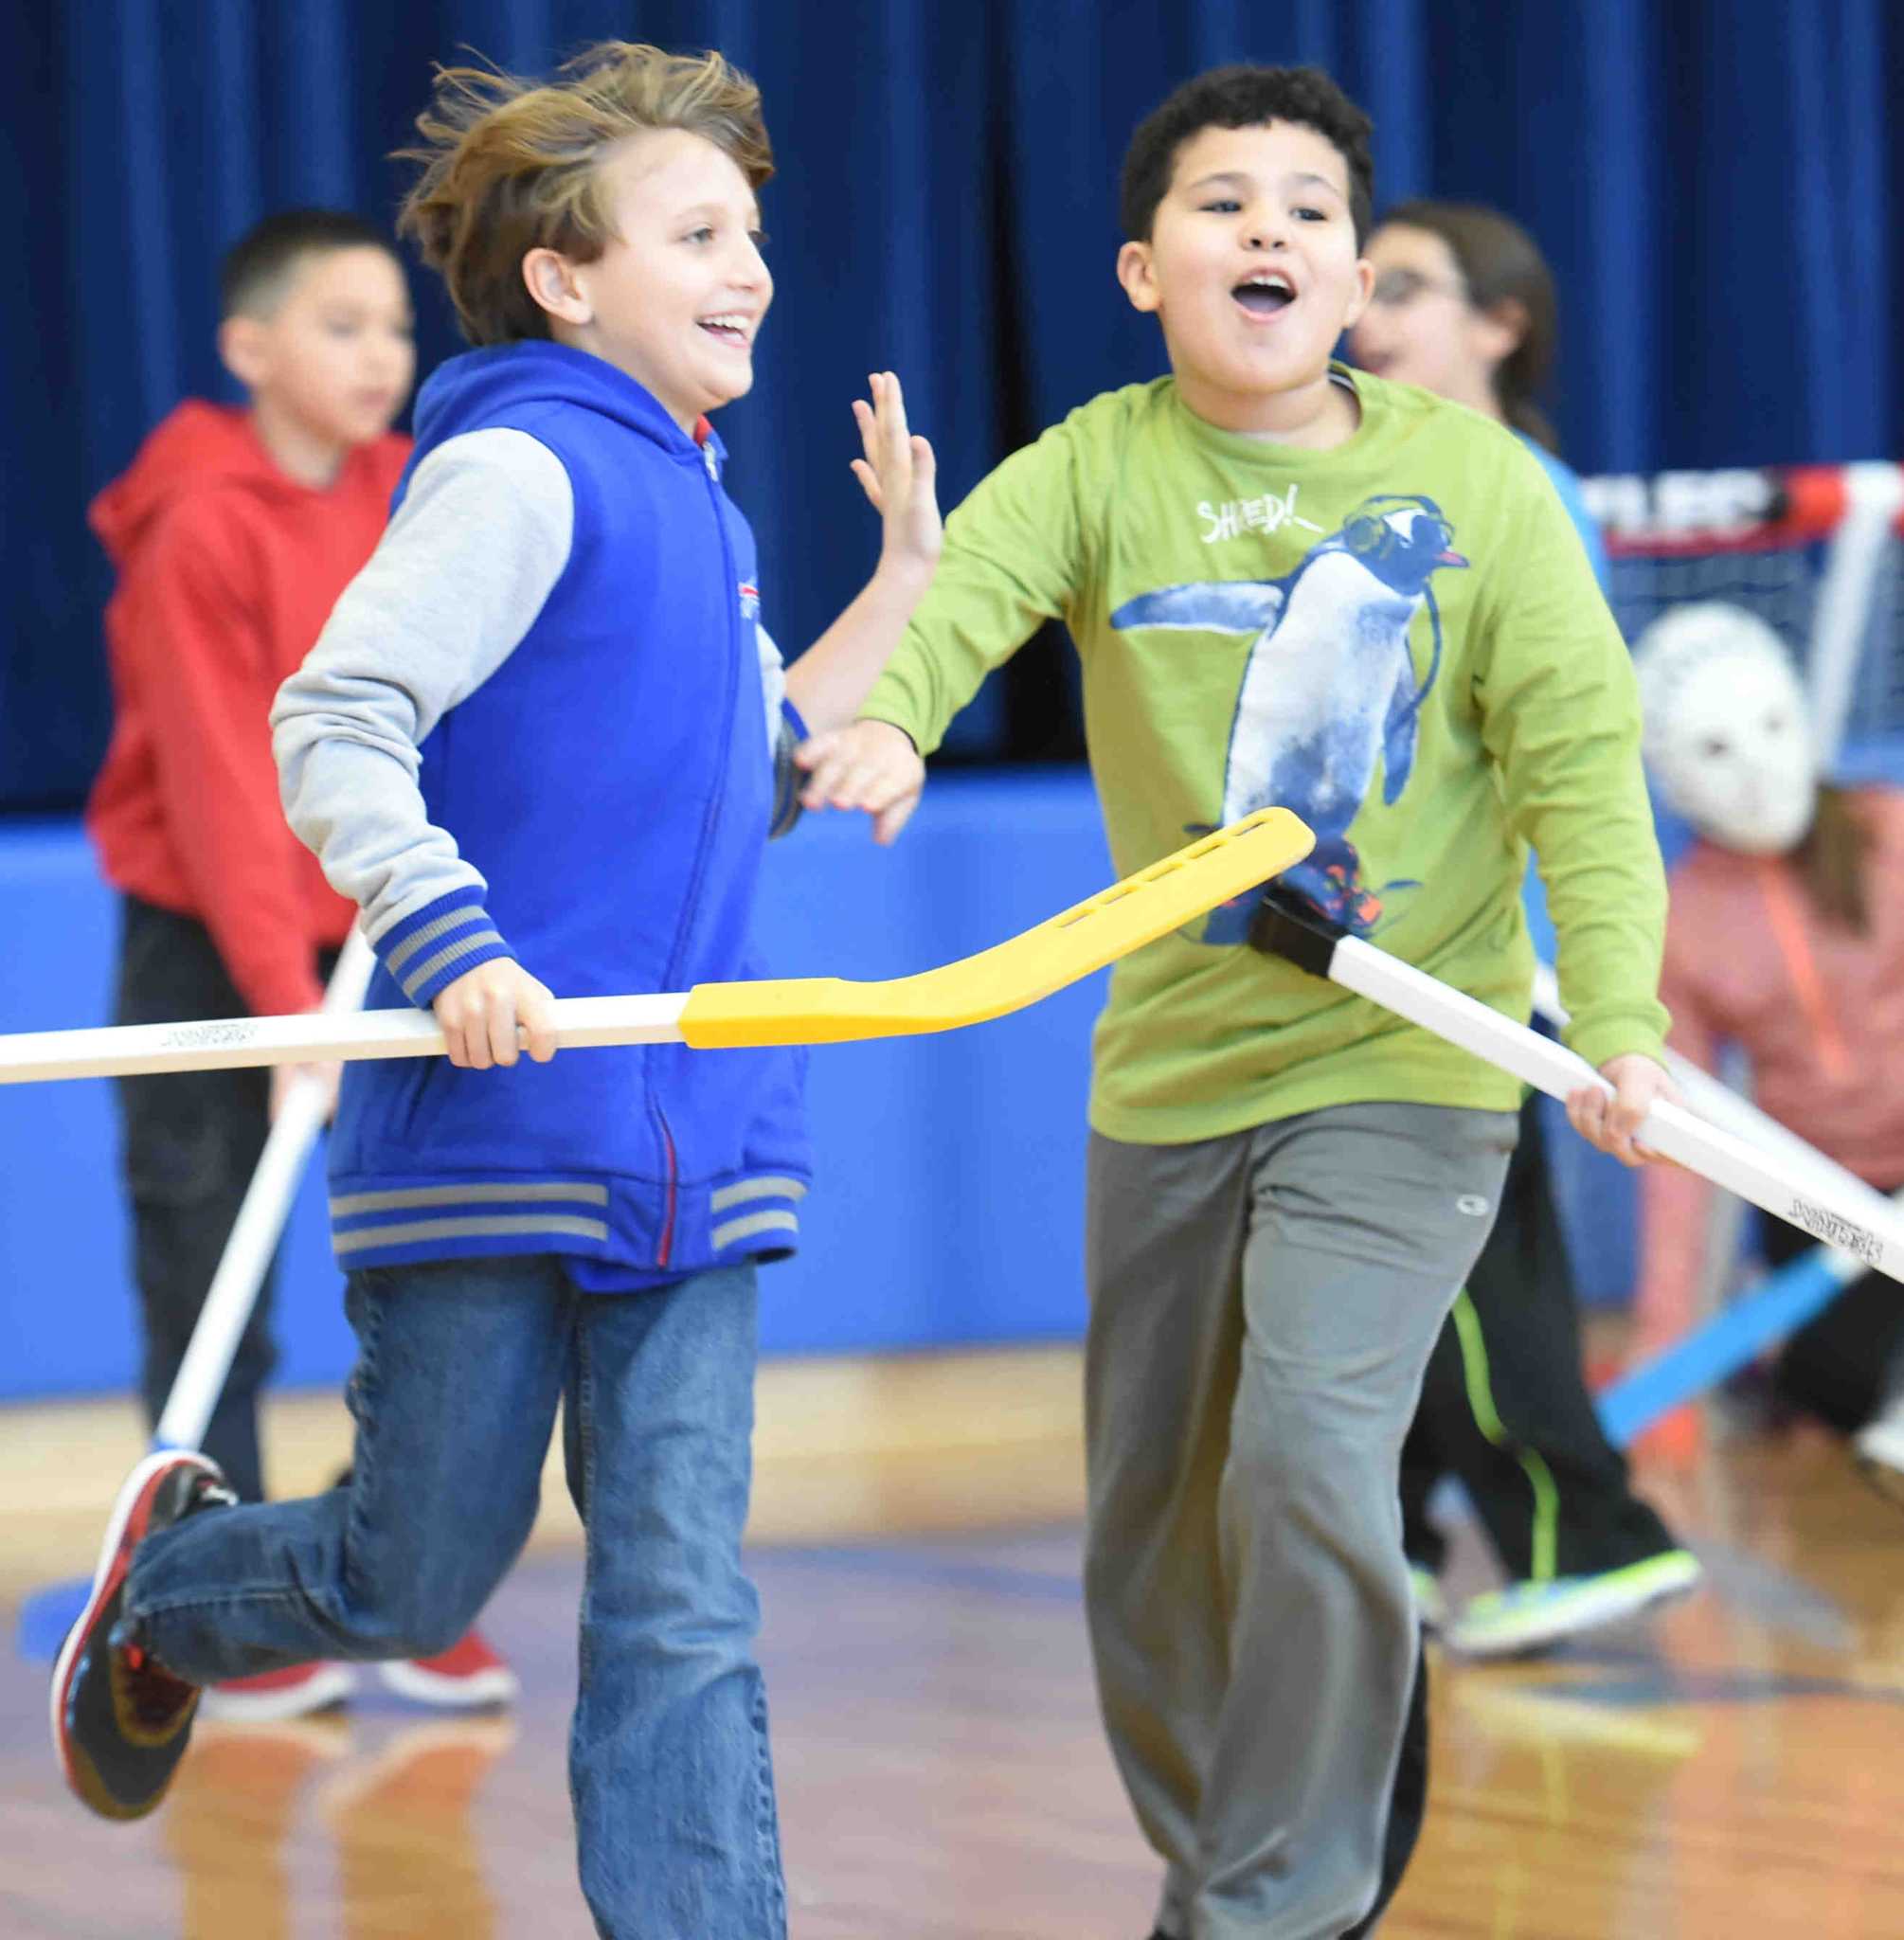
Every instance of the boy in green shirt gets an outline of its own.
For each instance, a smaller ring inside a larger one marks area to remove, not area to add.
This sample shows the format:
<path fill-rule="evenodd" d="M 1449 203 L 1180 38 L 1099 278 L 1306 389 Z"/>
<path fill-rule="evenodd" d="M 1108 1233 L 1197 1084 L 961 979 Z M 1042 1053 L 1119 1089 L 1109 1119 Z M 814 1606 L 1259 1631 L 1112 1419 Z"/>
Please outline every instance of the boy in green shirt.
<path fill-rule="evenodd" d="M 1282 890 L 1523 1022 L 1534 963 L 1518 895 L 1530 845 L 1538 853 L 1558 938 L 1571 1043 L 1615 1085 L 1570 1102 L 1576 1127 L 1631 1163 L 1644 1111 L 1662 1094 L 1663 880 L 1639 762 L 1639 717 L 1628 656 L 1569 519 L 1538 464 L 1510 431 L 1455 404 L 1334 365 L 1329 351 L 1369 299 L 1369 121 L 1318 71 L 1232 67 L 1186 83 L 1138 129 L 1123 169 L 1122 286 L 1162 324 L 1173 375 L 1097 397 L 996 470 L 951 517 L 938 578 L 856 724 L 808 746 L 806 805 L 866 809 L 888 842 L 917 801 L 927 753 L 983 678 L 1049 618 L 1063 618 L 1080 650 L 1090 760 L 1119 873 L 1138 869 L 1201 829 L 1276 801 L 1310 822 L 1319 842 Z M 1401 1756 L 1419 1652 L 1397 1507 L 1397 1458 L 1432 1344 L 1491 1224 L 1516 1127 L 1517 1081 L 1249 944 L 1256 897 L 1120 964 L 1096 1034 L 1087 1206 L 1087 1612 L 1106 1729 L 1139 1819 L 1167 1870 L 1156 1931 L 1171 1940 L 1329 1940 L 1368 1930 L 1398 1876 L 1419 1819 L 1422 1745 Z"/>

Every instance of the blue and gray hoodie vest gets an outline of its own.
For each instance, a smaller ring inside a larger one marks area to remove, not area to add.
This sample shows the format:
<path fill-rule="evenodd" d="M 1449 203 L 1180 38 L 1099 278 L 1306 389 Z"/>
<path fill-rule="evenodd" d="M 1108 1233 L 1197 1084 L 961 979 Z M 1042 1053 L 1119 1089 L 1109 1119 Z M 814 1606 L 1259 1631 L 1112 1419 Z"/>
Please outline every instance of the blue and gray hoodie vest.
<path fill-rule="evenodd" d="M 687 436 L 641 386 L 596 357 L 539 342 L 474 352 L 444 365 L 419 394 L 416 447 L 385 544 L 274 710 L 288 810 L 322 856 L 372 847 L 359 772 L 417 791 L 438 853 L 453 857 L 456 884 L 378 926 L 379 907 L 353 879 L 380 961 L 368 1006 L 428 1005 L 445 984 L 489 959 L 514 956 L 559 997 L 663 992 L 763 974 L 748 952 L 757 879 L 777 802 L 759 648 L 753 536 L 721 486 L 722 445 Z M 330 1155 L 333 1241 L 345 1267 L 488 1254 L 561 1252 L 581 1284 L 604 1291 L 791 1248 L 809 1175 L 798 1053 L 662 1046 L 567 1051 L 547 1065 L 472 1072 L 440 1058 L 353 1063 L 347 1070 Z M 364 744 L 389 741 L 392 710 L 461 650 L 457 556 L 480 579 L 490 555 L 516 545 L 507 466 L 491 465 L 427 504 L 417 476 L 441 451 L 446 476 L 466 452 L 520 452 L 569 496 L 566 556 L 529 558 L 512 585 L 546 595 L 514 643 L 469 692 L 440 674 L 445 705 L 416 745 L 378 767 Z M 313 811 L 328 787 L 345 805 Z"/>

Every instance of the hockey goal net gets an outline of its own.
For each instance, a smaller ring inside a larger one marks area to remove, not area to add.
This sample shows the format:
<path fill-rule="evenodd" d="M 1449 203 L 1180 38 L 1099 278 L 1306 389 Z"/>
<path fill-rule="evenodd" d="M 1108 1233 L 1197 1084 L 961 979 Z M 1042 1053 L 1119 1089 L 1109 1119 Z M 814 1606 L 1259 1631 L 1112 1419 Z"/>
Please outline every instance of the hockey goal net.
<path fill-rule="evenodd" d="M 1628 641 L 1637 645 L 1649 623 L 1676 605 L 1692 601 L 1721 601 L 1746 607 L 1779 632 L 1800 663 L 1809 692 L 1821 771 L 1838 781 L 1904 781 L 1904 467 L 1890 462 L 1601 476 L 1584 481 L 1587 502 L 1605 531 L 1610 566 L 1609 601 Z"/>

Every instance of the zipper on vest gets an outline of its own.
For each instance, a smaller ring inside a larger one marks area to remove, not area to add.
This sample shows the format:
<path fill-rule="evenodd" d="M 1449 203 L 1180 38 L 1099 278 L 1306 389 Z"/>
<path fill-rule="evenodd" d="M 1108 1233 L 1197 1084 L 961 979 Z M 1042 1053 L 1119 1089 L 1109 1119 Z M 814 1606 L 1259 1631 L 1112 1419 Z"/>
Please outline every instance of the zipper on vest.
<path fill-rule="evenodd" d="M 725 518 L 718 467 L 710 441 L 701 447 L 708 476 L 709 508 L 713 519 L 722 564 L 722 604 L 727 617 L 727 701 L 722 723 L 717 765 L 704 817 L 682 918 L 669 960 L 667 987 L 674 987 L 680 975 L 684 952 L 692 933 L 710 853 L 713 849 L 727 784 L 742 663 L 741 625 L 738 600 L 739 575 Z"/>
<path fill-rule="evenodd" d="M 720 745 L 722 749 L 703 820 L 699 843 L 691 872 L 687 897 L 669 961 L 666 987 L 674 987 L 691 933 L 727 787 L 728 762 L 734 732 L 741 648 L 738 602 L 738 578 L 723 511 L 718 462 L 710 440 L 700 445 L 708 481 L 709 499 L 722 563 L 721 597 L 727 622 L 728 661 L 727 686 L 728 700 Z M 649 1102 L 660 1127 L 667 1164 L 667 1184 L 663 1228 L 657 1248 L 656 1268 L 671 1266 L 678 1207 L 678 1170 L 676 1147 L 667 1117 L 656 1092 L 652 1064 L 649 1068 Z"/>
<path fill-rule="evenodd" d="M 656 1100 L 654 1108 L 661 1130 L 667 1167 L 667 1176 L 664 1224 L 657 1249 L 656 1264 L 658 1268 L 666 1269 L 671 1263 L 677 1207 L 677 1163 L 676 1149 L 665 1111 Z"/>

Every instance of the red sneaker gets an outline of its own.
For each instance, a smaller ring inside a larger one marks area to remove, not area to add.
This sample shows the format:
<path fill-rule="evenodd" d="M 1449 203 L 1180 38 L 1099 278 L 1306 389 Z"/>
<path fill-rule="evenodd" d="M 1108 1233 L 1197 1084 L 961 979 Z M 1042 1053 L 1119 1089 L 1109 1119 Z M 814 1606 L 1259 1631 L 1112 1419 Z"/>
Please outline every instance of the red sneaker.
<path fill-rule="evenodd" d="M 345 1664 L 320 1661 L 223 1681 L 205 1690 L 200 1707 L 203 1716 L 229 1722 L 270 1723 L 304 1716 L 340 1704 L 355 1690 L 355 1674 Z"/>
<path fill-rule="evenodd" d="M 64 1641 L 55 1666 L 50 1694 L 52 1737 L 66 1783 L 81 1800 L 102 1818 L 139 1819 L 160 1804 L 185 1750 L 201 1697 L 200 1688 L 174 1676 L 135 1639 L 115 1642 L 121 1621 L 125 1581 L 137 1545 L 147 1536 L 203 1511 L 228 1508 L 235 1500 L 215 1464 L 199 1454 L 167 1449 L 149 1454 L 132 1470 L 114 1505 L 87 1603 Z"/>
<path fill-rule="evenodd" d="M 499 1706 L 512 1702 L 519 1693 L 519 1680 L 478 1632 L 473 1629 L 448 1651 L 427 1659 L 387 1662 L 379 1665 L 381 1678 L 391 1690 L 413 1700 L 441 1710 L 465 1710 Z"/>

